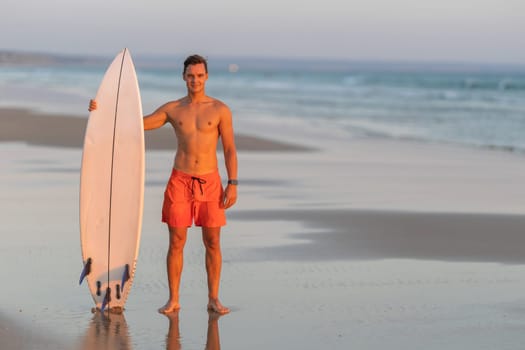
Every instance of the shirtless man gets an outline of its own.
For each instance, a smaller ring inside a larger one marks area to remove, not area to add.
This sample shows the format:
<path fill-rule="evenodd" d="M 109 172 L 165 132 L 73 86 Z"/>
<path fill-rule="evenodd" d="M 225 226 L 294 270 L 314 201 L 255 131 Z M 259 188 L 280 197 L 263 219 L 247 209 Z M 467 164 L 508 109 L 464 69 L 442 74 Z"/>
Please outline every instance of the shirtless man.
<path fill-rule="evenodd" d="M 169 287 L 169 299 L 165 305 L 158 310 L 162 313 L 169 313 L 179 309 L 179 289 L 183 264 L 183 250 L 187 235 L 187 229 L 194 222 L 196 226 L 201 226 L 203 240 L 206 252 L 205 257 L 208 286 L 208 309 L 226 315 L 230 310 L 221 304 L 218 297 L 222 260 L 220 244 L 220 228 L 226 224 L 225 210 L 235 204 L 237 197 L 237 155 L 235 146 L 231 112 L 225 104 L 218 100 L 207 96 L 205 92 L 205 84 L 208 78 L 207 61 L 199 55 L 188 56 L 184 63 L 183 79 L 186 83 L 187 95 L 181 99 L 164 104 L 151 114 L 144 117 L 144 130 L 150 130 L 162 127 L 165 123 L 170 123 L 175 131 L 178 144 L 172 173 L 165 192 L 162 214 L 162 221 L 167 223 L 170 237 L 167 258 L 167 271 Z M 218 171 L 217 148 L 219 137 L 222 143 L 229 185 L 223 189 Z M 89 111 L 96 109 L 96 101 L 91 100 Z"/>

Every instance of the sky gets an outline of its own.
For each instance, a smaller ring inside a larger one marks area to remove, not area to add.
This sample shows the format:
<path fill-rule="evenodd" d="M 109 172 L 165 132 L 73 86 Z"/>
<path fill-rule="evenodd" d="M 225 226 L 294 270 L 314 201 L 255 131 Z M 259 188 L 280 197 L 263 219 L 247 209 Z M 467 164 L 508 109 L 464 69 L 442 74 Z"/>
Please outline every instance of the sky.
<path fill-rule="evenodd" d="M 208 56 L 226 56 L 312 58 L 348 60 L 501 63 L 525 64 L 525 0 L 519 0 L 303 0 L 196 0 L 192 1 L 152 0 L 2 0 L 2 10 L 0 14 L 0 49 L 90 55 L 112 55 L 127 46 L 134 54 L 167 55 L 182 55 L 198 53 Z"/>

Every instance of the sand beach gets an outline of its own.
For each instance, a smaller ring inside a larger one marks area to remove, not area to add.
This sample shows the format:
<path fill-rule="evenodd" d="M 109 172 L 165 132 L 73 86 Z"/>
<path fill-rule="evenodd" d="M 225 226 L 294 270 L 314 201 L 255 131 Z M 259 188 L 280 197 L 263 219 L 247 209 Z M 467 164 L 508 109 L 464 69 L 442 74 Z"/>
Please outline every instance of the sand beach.
<path fill-rule="evenodd" d="M 85 286 L 77 286 L 81 267 L 78 221 L 79 175 L 84 118 L 37 114 L 27 110 L 0 108 L 0 193 L 2 204 L 1 255 L 0 348 L 5 349 L 318 349 L 521 349 L 525 340 L 525 186 L 525 156 L 520 153 L 433 143 L 365 137 L 336 141 L 311 139 L 299 144 L 254 133 L 237 135 L 240 170 L 239 203 L 228 212 L 228 224 L 222 233 L 223 263 L 221 298 L 233 311 L 219 318 L 206 312 L 206 285 L 203 250 L 199 229 L 191 228 L 187 242 L 181 292 L 182 310 L 169 318 L 156 312 L 168 297 L 164 263 L 168 232 L 160 220 L 162 196 L 174 154 L 169 128 L 147 136 L 146 179 L 143 231 L 136 278 L 123 316 L 91 314 L 92 301 Z"/>

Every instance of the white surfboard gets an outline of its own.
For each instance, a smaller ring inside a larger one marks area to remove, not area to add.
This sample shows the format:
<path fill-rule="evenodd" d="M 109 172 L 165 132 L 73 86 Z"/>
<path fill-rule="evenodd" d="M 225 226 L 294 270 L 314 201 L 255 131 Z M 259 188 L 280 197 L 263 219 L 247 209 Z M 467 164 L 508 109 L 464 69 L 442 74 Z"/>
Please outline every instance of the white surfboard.
<path fill-rule="evenodd" d="M 116 56 L 107 70 L 96 94 L 97 109 L 90 113 L 85 135 L 81 170 L 80 193 L 80 231 L 82 255 L 84 267 L 80 280 L 80 284 L 86 278 L 92 296 L 98 309 L 123 310 L 134 276 L 139 249 L 142 220 L 144 184 L 144 141 L 143 118 L 139 87 L 135 70 L 129 51 L 125 49 Z"/>

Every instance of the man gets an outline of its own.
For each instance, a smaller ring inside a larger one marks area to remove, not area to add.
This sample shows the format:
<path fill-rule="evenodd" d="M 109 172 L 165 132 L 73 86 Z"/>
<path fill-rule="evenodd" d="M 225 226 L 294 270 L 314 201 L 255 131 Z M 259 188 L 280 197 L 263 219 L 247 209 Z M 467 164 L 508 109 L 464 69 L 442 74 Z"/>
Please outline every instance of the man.
<path fill-rule="evenodd" d="M 187 96 L 164 104 L 151 114 L 144 117 L 144 130 L 150 130 L 162 127 L 165 123 L 170 123 L 175 131 L 178 144 L 172 173 L 165 192 L 162 213 L 162 221 L 167 223 L 170 236 L 167 257 L 167 270 L 170 296 L 168 301 L 158 312 L 169 313 L 179 309 L 179 289 L 183 264 L 183 250 L 187 235 L 187 229 L 194 222 L 196 226 L 201 226 L 206 253 L 206 266 L 209 298 L 208 309 L 221 314 L 229 313 L 229 309 L 221 304 L 218 297 L 222 259 L 220 244 L 220 228 L 226 224 L 225 210 L 235 204 L 237 197 L 237 156 L 232 123 L 232 114 L 228 107 L 220 101 L 205 95 L 205 84 L 208 78 L 207 60 L 198 55 L 191 55 L 184 62 L 183 78 L 187 88 Z M 228 186 L 223 190 L 218 170 L 218 163 L 216 151 L 219 137 L 222 143 L 228 179 Z M 96 101 L 91 101 L 89 111 L 96 109 Z"/>

